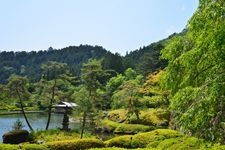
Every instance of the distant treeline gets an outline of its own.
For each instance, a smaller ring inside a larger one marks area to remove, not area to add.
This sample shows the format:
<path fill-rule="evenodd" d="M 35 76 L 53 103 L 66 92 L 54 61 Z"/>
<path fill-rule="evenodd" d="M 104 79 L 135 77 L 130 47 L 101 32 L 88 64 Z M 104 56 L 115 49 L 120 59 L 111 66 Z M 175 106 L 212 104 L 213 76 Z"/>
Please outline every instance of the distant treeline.
<path fill-rule="evenodd" d="M 100 46 L 92 46 L 88 45 L 72 46 L 60 49 L 54 49 L 51 47 L 46 50 L 26 52 L 25 51 L 17 52 L 8 52 L 4 51 L 0 52 L 0 83 L 6 83 L 8 78 L 11 74 L 15 74 L 19 75 L 26 76 L 33 82 L 38 81 L 41 77 L 41 64 L 45 63 L 49 61 L 55 61 L 68 64 L 70 72 L 79 77 L 81 68 L 83 63 L 87 62 L 88 59 L 98 59 L 102 60 L 102 64 L 103 68 L 114 71 L 118 73 L 124 72 L 128 68 L 132 68 L 141 74 L 146 75 L 161 68 L 165 67 L 166 62 L 160 59 L 160 52 L 164 47 L 166 43 L 167 39 L 160 41 L 139 49 L 126 54 L 125 56 L 121 56 L 120 54 L 116 53 L 114 54 Z"/>

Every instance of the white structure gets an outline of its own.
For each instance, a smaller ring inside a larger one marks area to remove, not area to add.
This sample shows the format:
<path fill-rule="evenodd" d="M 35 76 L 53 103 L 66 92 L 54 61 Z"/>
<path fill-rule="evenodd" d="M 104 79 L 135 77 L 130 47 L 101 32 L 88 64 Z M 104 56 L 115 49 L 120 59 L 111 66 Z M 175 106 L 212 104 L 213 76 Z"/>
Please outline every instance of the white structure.
<path fill-rule="evenodd" d="M 51 106 L 55 108 L 56 108 L 55 112 L 60 113 L 64 113 L 68 107 L 69 110 L 74 109 L 72 108 L 79 106 L 75 103 L 69 102 L 60 101 L 62 102 L 60 102 L 56 105 Z"/>
<path fill-rule="evenodd" d="M 69 108 L 77 107 L 79 105 L 75 104 L 77 103 L 67 102 L 62 101 L 56 105 L 53 105 L 53 107 L 57 107 L 64 108 L 68 107 Z"/>

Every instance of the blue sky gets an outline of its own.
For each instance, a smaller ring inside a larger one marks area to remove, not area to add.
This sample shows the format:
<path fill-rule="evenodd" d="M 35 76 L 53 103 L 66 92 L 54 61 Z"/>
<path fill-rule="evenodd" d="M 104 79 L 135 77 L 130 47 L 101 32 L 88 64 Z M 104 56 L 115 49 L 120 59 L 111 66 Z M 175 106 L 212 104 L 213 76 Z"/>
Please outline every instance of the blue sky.
<path fill-rule="evenodd" d="M 172 33 L 182 31 L 190 18 L 197 8 L 198 4 L 198 0 L 0 0 L 0 51 L 20 51 L 45 50 L 51 46 L 58 49 L 72 45 L 76 45 L 85 44 L 102 46 L 108 50 L 122 54 L 124 54 L 128 51 L 134 50 L 167 37 Z"/>

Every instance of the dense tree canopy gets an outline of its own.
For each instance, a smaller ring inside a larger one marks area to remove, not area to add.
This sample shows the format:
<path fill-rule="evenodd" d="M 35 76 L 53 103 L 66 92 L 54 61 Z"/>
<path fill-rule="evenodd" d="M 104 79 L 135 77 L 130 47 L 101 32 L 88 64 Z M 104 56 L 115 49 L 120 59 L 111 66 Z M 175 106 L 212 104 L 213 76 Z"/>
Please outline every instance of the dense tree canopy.
<path fill-rule="evenodd" d="M 225 120 L 224 116 L 225 114 L 225 105 L 224 101 L 225 91 L 224 85 L 225 81 L 225 19 L 225 1 L 221 0 L 200 0 L 200 4 L 198 9 L 189 22 L 187 26 L 187 32 L 185 35 L 175 36 L 169 43 L 162 53 L 162 57 L 168 60 L 169 64 L 164 77 L 164 86 L 171 91 L 171 107 L 174 113 L 176 126 L 188 133 L 194 134 L 211 140 L 218 140 L 225 142 L 224 130 L 222 125 Z"/>

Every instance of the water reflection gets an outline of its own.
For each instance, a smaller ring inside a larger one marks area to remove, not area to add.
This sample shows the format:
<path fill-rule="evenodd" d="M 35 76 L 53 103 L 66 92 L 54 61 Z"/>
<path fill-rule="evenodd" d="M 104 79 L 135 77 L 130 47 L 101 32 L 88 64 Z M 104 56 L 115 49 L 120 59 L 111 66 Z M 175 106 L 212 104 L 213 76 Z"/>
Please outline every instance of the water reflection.
<path fill-rule="evenodd" d="M 29 130 L 29 129 L 22 114 L 12 114 L 8 115 L 1 115 L 0 118 L 0 141 L 2 141 L 2 135 L 7 132 L 11 130 L 13 125 L 16 121 L 18 119 L 23 122 L 24 127 L 25 125 L 24 129 Z M 43 113 L 36 113 L 32 114 L 27 114 L 27 116 L 34 130 L 38 130 L 45 129 L 45 128 L 47 121 L 47 114 Z M 58 128 L 62 128 L 62 126 L 63 114 L 52 114 L 50 125 L 49 124 L 49 129 Z M 69 127 L 73 129 L 75 126 L 79 126 L 72 123 L 71 122 Z"/>

